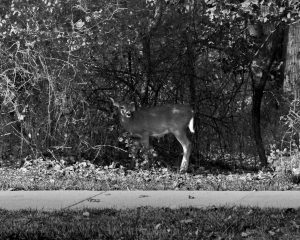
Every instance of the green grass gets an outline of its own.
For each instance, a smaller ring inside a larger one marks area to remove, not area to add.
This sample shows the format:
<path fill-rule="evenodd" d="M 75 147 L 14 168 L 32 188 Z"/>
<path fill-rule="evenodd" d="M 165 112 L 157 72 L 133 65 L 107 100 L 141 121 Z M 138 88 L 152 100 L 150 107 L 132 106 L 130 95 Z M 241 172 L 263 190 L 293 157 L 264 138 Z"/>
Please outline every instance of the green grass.
<path fill-rule="evenodd" d="M 102 210 L 94 210 L 88 209 L 80 211 L 61 211 L 53 212 L 31 211 L 12 211 L 0 210 L 0 239 L 70 239 L 74 240 L 91 239 L 300 239 L 300 210 L 288 209 L 283 210 L 273 209 L 243 208 L 245 207 L 199 209 L 187 208 L 175 210 L 170 209 L 144 208 L 145 207 L 132 210 L 114 210 L 110 209 Z"/>

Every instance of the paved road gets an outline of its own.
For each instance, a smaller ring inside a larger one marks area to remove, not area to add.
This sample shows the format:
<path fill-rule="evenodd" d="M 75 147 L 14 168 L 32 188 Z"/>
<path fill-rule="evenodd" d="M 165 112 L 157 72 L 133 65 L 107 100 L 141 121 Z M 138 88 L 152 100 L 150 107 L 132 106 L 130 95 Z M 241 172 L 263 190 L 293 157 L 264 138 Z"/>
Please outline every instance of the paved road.
<path fill-rule="evenodd" d="M 53 210 L 68 209 L 97 208 L 114 208 L 119 209 L 134 208 L 142 206 L 163 207 L 177 208 L 182 207 L 191 207 L 204 208 L 214 206 L 247 206 L 264 207 L 287 208 L 300 208 L 300 191 L 261 191 L 257 192 L 243 191 L 0 191 L 0 208 L 10 210 L 29 209 L 36 209 L 49 211 Z"/>

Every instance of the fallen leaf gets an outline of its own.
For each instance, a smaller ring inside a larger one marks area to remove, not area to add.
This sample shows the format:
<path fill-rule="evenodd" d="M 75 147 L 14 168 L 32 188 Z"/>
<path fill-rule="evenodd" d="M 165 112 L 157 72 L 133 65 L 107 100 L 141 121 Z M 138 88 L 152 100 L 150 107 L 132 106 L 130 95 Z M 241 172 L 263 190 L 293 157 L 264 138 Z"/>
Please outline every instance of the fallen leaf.
<path fill-rule="evenodd" d="M 245 229 L 247 230 L 241 233 L 241 237 L 245 238 L 250 236 L 254 234 L 255 232 L 255 230 L 251 229 Z"/>
<path fill-rule="evenodd" d="M 158 230 L 161 226 L 163 224 L 160 223 L 155 226 L 155 230 Z"/>
<path fill-rule="evenodd" d="M 150 197 L 148 195 L 140 195 L 139 198 L 141 198 Z"/>
<path fill-rule="evenodd" d="M 89 217 L 90 215 L 90 213 L 86 211 L 87 212 L 83 212 L 83 216 L 85 217 Z"/>
<path fill-rule="evenodd" d="M 189 224 L 187 223 L 191 223 L 194 221 L 191 219 L 183 219 L 185 220 L 181 220 L 180 223 Z"/>
<path fill-rule="evenodd" d="M 253 213 L 253 210 L 251 208 L 247 213 L 247 215 L 249 215 Z"/>
<path fill-rule="evenodd" d="M 270 230 L 268 233 L 272 236 L 274 236 L 276 233 L 275 232 Z"/>
<path fill-rule="evenodd" d="M 94 199 L 92 198 L 87 200 L 90 202 L 101 202 L 101 200 L 99 199 Z"/>
<path fill-rule="evenodd" d="M 250 234 L 247 232 L 242 232 L 241 235 L 241 237 L 248 237 Z"/>

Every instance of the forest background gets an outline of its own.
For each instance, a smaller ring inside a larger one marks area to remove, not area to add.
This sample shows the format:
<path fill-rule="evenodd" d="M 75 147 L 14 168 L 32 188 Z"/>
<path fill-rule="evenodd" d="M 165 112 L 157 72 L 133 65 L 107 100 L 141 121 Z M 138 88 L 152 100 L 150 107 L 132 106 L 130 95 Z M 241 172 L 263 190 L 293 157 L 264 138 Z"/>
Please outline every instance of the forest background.
<path fill-rule="evenodd" d="M 266 166 L 274 155 L 290 155 L 298 153 L 299 138 L 298 134 L 299 126 L 297 83 L 292 81 L 299 77 L 299 53 L 294 54 L 298 61 L 287 63 L 291 29 L 297 34 L 300 4 L 297 0 L 198 0 L 40 0 L 2 0 L 0 4 L 0 85 L 1 112 L 0 125 L 0 165 L 11 164 L 20 165 L 23 159 L 40 157 L 65 158 L 69 163 L 86 159 L 99 165 L 126 164 L 132 145 L 120 126 L 118 117 L 109 97 L 119 101 L 134 101 L 137 107 L 155 106 L 167 103 L 189 103 L 195 111 L 195 134 L 190 137 L 193 143 L 192 165 L 198 167 L 206 161 L 229 161 L 236 165 L 244 165 L 251 158 L 253 167 Z M 179 165 L 181 148 L 174 138 L 169 136 L 151 142 L 164 164 Z"/>

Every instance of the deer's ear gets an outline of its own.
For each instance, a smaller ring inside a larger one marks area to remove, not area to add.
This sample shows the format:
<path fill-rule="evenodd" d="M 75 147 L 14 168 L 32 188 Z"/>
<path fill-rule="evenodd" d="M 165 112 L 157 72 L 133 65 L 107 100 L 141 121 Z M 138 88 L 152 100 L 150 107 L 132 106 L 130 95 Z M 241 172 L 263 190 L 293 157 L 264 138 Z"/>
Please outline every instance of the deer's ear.
<path fill-rule="evenodd" d="M 129 105 L 130 111 L 132 112 L 136 110 L 135 105 L 134 101 L 133 103 L 132 101 Z"/>
<path fill-rule="evenodd" d="M 119 103 L 115 102 L 113 98 L 110 97 L 111 102 L 112 100 L 113 106 L 115 106 L 119 108 L 120 104 L 119 106 Z"/>

